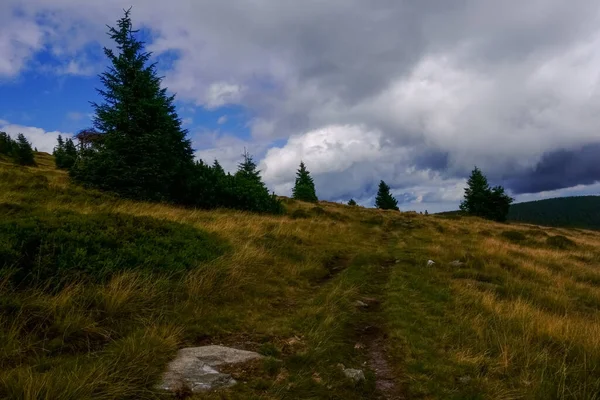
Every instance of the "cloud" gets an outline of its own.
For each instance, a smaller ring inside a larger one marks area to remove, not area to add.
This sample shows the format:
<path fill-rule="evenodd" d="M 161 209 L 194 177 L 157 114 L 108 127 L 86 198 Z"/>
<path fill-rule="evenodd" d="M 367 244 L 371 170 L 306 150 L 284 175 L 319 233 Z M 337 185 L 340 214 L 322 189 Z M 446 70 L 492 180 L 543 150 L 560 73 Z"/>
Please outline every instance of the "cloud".
<path fill-rule="evenodd" d="M 177 94 L 179 100 L 213 109 L 232 104 L 240 105 L 252 118 L 247 122 L 253 138 L 245 142 L 218 134 L 201 153 L 233 159 L 233 154 L 219 149 L 255 144 L 265 156 L 261 163 L 268 183 L 287 192 L 298 161 L 304 157 L 314 175 L 322 198 L 370 198 L 379 179 L 385 179 L 397 194 L 416 207 L 429 204 L 456 204 L 458 189 L 475 163 L 495 182 L 502 182 L 515 191 L 545 191 L 592 183 L 600 178 L 590 151 L 600 144 L 598 129 L 600 125 L 600 11 L 595 0 L 543 0 L 498 2 L 487 0 L 397 2 L 385 0 L 373 4 L 357 0 L 332 0 L 320 3 L 264 0 L 233 0 L 225 2 L 153 1 L 132 0 L 134 22 L 152 30 L 149 47 L 156 55 L 177 54 L 164 72 L 164 84 Z M 81 3 L 75 0 L 7 0 L 1 4 L 0 76 L 15 76 L 29 66 L 34 53 L 46 47 L 63 60 L 82 61 L 90 44 L 109 45 L 104 24 L 114 24 L 122 9 L 120 0 Z M 267 151 L 270 140 L 284 143 Z"/>
<path fill-rule="evenodd" d="M 219 117 L 217 121 L 218 124 L 221 125 L 226 123 L 228 119 L 229 118 L 225 115 L 224 115 L 220 117 Z"/>
<path fill-rule="evenodd" d="M 34 22 L 22 17 L 16 16 L 3 12 L 8 6 L 0 6 L 0 78 L 8 78 L 16 76 L 26 67 L 27 63 L 37 51 L 41 50 L 43 46 L 44 29 Z"/>
<path fill-rule="evenodd" d="M 239 85 L 222 82 L 218 82 L 210 85 L 207 90 L 206 98 L 204 105 L 209 109 L 214 109 L 226 105 L 239 103 L 243 95 L 243 88 Z"/>
<path fill-rule="evenodd" d="M 21 132 L 32 144 L 32 147 L 36 148 L 37 146 L 38 151 L 51 153 L 57 142 L 58 135 L 62 135 L 63 138 L 73 137 L 71 133 L 67 133 L 56 131 L 48 132 L 41 128 L 11 124 L 7 123 L 7 121 L 0 121 L 0 131 L 4 131 L 14 138 Z"/>
<path fill-rule="evenodd" d="M 600 153 L 600 143 L 592 143 L 594 144 L 585 145 L 575 149 L 562 149 L 544 154 L 539 162 L 529 171 L 507 181 L 507 184 L 516 194 L 545 192 L 574 186 L 573 183 L 580 185 L 589 185 L 597 183 L 600 179 L 600 164 L 597 157 Z"/>

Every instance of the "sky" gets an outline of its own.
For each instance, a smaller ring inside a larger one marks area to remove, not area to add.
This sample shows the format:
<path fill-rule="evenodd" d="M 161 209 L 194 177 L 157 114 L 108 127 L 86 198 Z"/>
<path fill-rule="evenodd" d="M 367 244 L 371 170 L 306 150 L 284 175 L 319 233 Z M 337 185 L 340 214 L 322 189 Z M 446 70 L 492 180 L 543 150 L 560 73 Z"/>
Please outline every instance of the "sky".
<path fill-rule="evenodd" d="M 132 19 L 159 69 L 165 87 L 176 96 L 177 109 L 199 158 L 211 163 L 216 157 L 227 170 L 234 170 L 245 148 L 254 155 L 267 185 L 279 195 L 290 195 L 298 165 L 302 159 L 313 176 L 319 198 L 332 201 L 354 200 L 371 207 L 380 179 L 389 184 L 402 210 L 437 212 L 456 209 L 464 193 L 465 180 L 476 164 L 494 185 L 501 184 L 518 202 L 559 196 L 598 194 L 600 190 L 600 3 L 595 0 L 509 0 L 501 2 L 493 0 L 377 0 L 222 0 L 145 0 L 86 2 L 75 0 L 1 0 L 0 5 L 0 131 L 25 134 L 40 151 L 51 151 L 58 135 L 69 136 L 90 125 L 93 112 L 90 102 L 101 101 L 95 89 L 102 87 L 97 76 L 108 66 L 102 48 L 113 46 L 105 31 L 132 5 Z"/>

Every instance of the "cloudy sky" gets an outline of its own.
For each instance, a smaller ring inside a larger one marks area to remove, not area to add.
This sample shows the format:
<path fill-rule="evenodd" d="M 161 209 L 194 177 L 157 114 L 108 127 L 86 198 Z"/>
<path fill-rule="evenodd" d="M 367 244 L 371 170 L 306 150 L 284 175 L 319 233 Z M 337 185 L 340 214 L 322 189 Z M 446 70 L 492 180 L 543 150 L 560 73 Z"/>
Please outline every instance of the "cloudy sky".
<path fill-rule="evenodd" d="M 68 0 L 1 0 L 0 5 L 0 129 L 12 133 L 23 132 L 41 151 L 50 151 L 59 131 L 66 135 L 90 125 L 90 101 L 97 100 L 98 74 L 107 66 L 101 47 L 111 45 L 105 30 L 121 16 L 123 8 L 133 6 L 132 17 L 159 66 L 165 85 L 177 95 L 178 109 L 200 158 L 210 161 L 217 157 L 226 168 L 234 169 L 245 146 L 256 156 L 266 183 L 279 194 L 289 195 L 298 163 L 302 158 L 315 178 L 319 198 L 337 201 L 352 198 L 371 206 L 378 181 L 382 178 L 392 187 L 402 210 L 435 211 L 455 209 L 461 199 L 466 177 L 475 164 L 481 168 L 493 184 L 503 184 L 519 201 L 567 195 L 600 193 L 600 3 L 596 0 L 530 0 L 524 1 L 464 0 L 326 0 L 169 0 L 92 1 Z"/>

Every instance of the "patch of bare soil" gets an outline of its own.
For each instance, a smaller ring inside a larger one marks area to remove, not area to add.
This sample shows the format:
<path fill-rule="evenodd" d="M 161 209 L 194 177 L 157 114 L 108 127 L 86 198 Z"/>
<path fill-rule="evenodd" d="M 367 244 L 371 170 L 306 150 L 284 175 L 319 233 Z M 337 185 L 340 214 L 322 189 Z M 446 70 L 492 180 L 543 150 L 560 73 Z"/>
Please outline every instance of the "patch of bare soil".
<path fill-rule="evenodd" d="M 383 400 L 388 400 L 405 399 L 403 386 L 400 381 L 401 371 L 393 367 L 389 360 L 386 350 L 386 344 L 387 336 L 380 328 L 374 325 L 367 325 L 358 330 L 359 343 L 364 344 L 365 352 L 369 368 L 373 371 L 376 377 L 376 398 Z"/>

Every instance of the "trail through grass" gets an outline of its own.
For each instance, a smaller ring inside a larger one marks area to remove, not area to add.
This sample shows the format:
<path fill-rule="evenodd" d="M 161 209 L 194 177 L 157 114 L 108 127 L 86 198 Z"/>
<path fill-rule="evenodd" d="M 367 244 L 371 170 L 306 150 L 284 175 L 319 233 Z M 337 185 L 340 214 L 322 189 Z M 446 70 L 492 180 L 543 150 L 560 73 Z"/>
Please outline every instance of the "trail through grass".
<path fill-rule="evenodd" d="M 596 399 L 600 397 L 600 269 L 600 235 L 596 232 L 491 223 L 472 218 L 448 218 L 365 209 L 324 202 L 315 205 L 286 200 L 286 216 L 262 216 L 226 210 L 205 211 L 130 201 L 71 185 L 65 173 L 55 169 L 50 156 L 37 154 L 37 168 L 17 167 L 0 159 L 0 399 L 138 399 L 173 398 L 154 389 L 162 371 L 179 347 L 219 343 L 262 353 L 266 359 L 230 371 L 242 384 L 216 393 L 196 394 L 196 399 L 374 399 L 379 398 L 500 399 Z M 344 376 L 341 366 L 365 370 L 366 380 L 357 384 Z M 437 263 L 426 268 L 429 258 Z M 356 306 L 359 299 L 369 307 Z"/>

